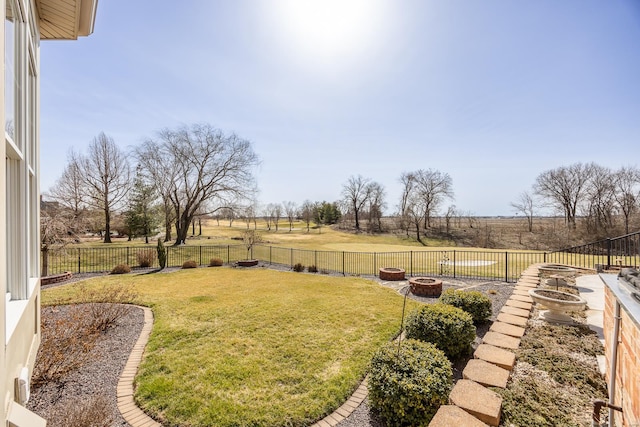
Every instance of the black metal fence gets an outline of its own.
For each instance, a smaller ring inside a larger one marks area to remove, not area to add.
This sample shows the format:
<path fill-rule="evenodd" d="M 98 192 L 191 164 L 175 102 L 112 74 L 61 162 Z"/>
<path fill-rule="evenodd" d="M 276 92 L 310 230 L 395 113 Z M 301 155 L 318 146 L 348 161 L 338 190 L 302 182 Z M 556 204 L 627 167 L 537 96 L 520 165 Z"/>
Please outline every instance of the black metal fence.
<path fill-rule="evenodd" d="M 611 266 L 627 266 L 638 267 L 640 263 L 640 231 L 628 235 L 552 252 L 475 251 L 459 250 L 430 250 L 395 252 L 359 252 L 307 250 L 261 245 L 255 245 L 248 251 L 244 245 L 198 246 L 167 247 L 167 267 L 180 267 L 186 261 L 191 260 L 200 265 L 208 265 L 212 258 L 218 258 L 228 265 L 243 259 L 257 259 L 264 264 L 284 266 L 290 268 L 297 264 L 307 267 L 313 266 L 321 273 L 339 273 L 345 275 L 377 275 L 382 267 L 403 268 L 409 276 L 432 275 L 456 278 L 467 278 L 515 282 L 528 266 L 535 263 L 555 263 L 572 265 L 585 268 L 595 268 Z M 139 246 L 117 247 L 74 248 L 48 252 L 48 275 L 56 274 L 68 271 L 76 273 L 88 273 L 109 271 L 118 264 L 139 265 L 138 257 L 141 252 L 152 251 L 152 267 L 159 267 L 154 246 Z"/>
<path fill-rule="evenodd" d="M 596 269 L 625 266 L 628 267 L 638 267 L 640 264 L 640 232 L 635 232 L 619 237 L 605 239 L 583 245 L 572 247 L 549 253 L 547 258 L 553 260 L 547 262 L 555 262 L 563 264 L 567 264 Z"/>

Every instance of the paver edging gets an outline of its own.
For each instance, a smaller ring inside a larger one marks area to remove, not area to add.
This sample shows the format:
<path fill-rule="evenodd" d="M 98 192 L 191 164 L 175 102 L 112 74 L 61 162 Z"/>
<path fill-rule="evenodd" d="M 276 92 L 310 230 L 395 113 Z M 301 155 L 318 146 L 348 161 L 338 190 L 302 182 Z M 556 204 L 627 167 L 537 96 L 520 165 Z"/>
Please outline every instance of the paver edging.
<path fill-rule="evenodd" d="M 144 325 L 120 376 L 117 387 L 117 405 L 120 412 L 125 421 L 133 427 L 161 427 L 161 424 L 150 417 L 137 406 L 133 398 L 133 383 L 135 375 L 131 375 L 131 372 L 136 372 L 142 360 L 144 349 L 149 339 L 154 320 L 152 311 L 148 307 L 140 306 L 135 306 L 143 310 L 144 314 Z"/>

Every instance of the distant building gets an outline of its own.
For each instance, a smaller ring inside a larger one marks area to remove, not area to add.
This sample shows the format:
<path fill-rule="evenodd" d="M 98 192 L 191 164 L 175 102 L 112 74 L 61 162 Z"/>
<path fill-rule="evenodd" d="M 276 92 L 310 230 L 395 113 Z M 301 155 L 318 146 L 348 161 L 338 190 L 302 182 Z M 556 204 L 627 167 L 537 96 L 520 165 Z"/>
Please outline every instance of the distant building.
<path fill-rule="evenodd" d="M 39 40 L 50 39 L 72 40 L 92 34 L 98 0 L 1 0 L 4 17 L 4 29 L 1 43 L 4 61 L 2 90 L 0 94 L 4 100 L 0 108 L 0 121 L 5 124 L 5 142 L 1 145 L 5 158 L 0 171 L 0 288 L 4 289 L 5 296 L 0 306 L 0 409 L 0 426 L 35 427 L 46 425 L 45 421 L 24 407 L 28 394 L 31 374 L 40 340 L 39 224 Z"/>

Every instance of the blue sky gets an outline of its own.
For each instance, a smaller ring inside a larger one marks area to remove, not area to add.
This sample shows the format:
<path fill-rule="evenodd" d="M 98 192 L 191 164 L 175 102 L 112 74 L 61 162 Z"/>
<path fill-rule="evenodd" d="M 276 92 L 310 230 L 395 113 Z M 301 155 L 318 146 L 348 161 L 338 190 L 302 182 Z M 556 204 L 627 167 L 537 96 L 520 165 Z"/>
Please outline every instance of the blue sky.
<path fill-rule="evenodd" d="M 361 175 L 383 184 L 387 192 L 388 213 L 394 211 L 399 197 L 401 172 L 434 168 L 451 176 L 458 210 L 479 215 L 513 215 L 510 203 L 531 187 L 539 173 L 559 166 L 591 161 L 615 169 L 627 165 L 638 166 L 640 142 L 640 3 L 635 0 L 437 1 L 415 0 L 195 0 L 180 2 L 137 0 L 100 0 L 93 36 L 75 41 L 46 41 L 41 43 L 41 188 L 46 191 L 62 173 L 69 149 L 83 150 L 102 130 L 126 150 L 162 128 L 204 122 L 252 141 L 262 163 L 256 174 L 262 203 L 313 200 L 338 200 L 343 185 L 351 175 Z"/>

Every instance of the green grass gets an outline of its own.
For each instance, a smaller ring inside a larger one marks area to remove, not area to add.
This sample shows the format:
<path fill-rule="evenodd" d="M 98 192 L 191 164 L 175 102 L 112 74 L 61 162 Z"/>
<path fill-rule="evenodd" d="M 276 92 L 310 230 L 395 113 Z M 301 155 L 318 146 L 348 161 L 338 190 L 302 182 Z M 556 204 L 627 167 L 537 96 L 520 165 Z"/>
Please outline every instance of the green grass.
<path fill-rule="evenodd" d="M 148 412 L 167 425 L 196 426 L 305 426 L 329 413 L 344 402 L 363 377 L 373 352 L 398 331 L 402 309 L 402 298 L 396 293 L 367 280 L 281 272 L 257 269 L 203 268 L 166 274 L 100 278 L 85 282 L 87 286 L 98 288 L 110 284 L 124 283 L 134 288 L 138 295 L 138 303 L 150 306 L 155 314 L 154 328 L 136 382 L 136 401 Z M 80 294 L 76 284 L 42 291 L 43 304 L 76 302 Z"/>

